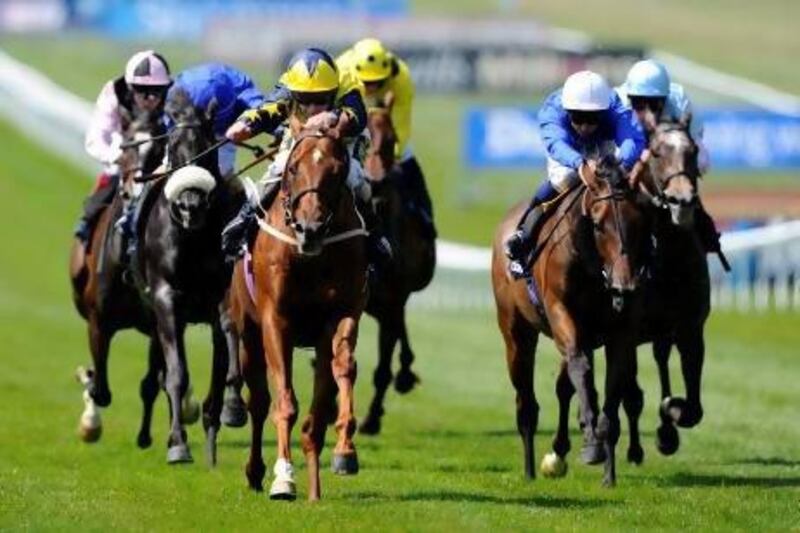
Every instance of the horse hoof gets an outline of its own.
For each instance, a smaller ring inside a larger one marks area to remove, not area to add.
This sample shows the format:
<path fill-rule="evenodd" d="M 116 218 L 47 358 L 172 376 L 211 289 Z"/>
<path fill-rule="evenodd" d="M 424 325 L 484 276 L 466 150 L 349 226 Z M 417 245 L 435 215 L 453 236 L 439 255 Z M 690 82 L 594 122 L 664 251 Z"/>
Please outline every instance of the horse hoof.
<path fill-rule="evenodd" d="M 550 452 L 543 457 L 540 466 L 540 471 L 545 478 L 560 478 L 565 476 L 568 468 L 565 460 L 554 452 Z"/>
<path fill-rule="evenodd" d="M 296 497 L 296 486 L 294 482 L 286 479 L 275 479 L 272 484 L 270 490 L 269 498 L 272 500 L 295 501 Z"/>
<path fill-rule="evenodd" d="M 381 421 L 379 416 L 374 416 L 369 414 L 363 422 L 359 426 L 359 433 L 372 436 L 380 434 L 381 429 Z"/>
<path fill-rule="evenodd" d="M 332 460 L 332 470 L 335 474 L 342 475 L 354 475 L 358 473 L 359 467 L 358 459 L 356 453 L 349 453 L 347 454 L 334 454 Z"/>
<path fill-rule="evenodd" d="M 102 434 L 102 425 L 92 426 L 81 423 L 79 425 L 78 432 L 80 437 L 82 441 L 88 443 L 92 443 L 97 442 L 100 438 Z"/>
<path fill-rule="evenodd" d="M 661 454 L 666 456 L 673 455 L 678 450 L 680 442 L 679 434 L 676 428 L 671 424 L 665 424 L 658 427 L 657 432 L 656 444 L 658 449 Z"/>
<path fill-rule="evenodd" d="M 192 463 L 193 459 L 189 450 L 188 445 L 184 444 L 180 444 L 178 445 L 170 446 L 167 453 L 167 460 L 168 464 Z"/>
<path fill-rule="evenodd" d="M 141 449 L 145 449 L 149 448 L 152 444 L 152 439 L 150 434 L 146 433 L 140 433 L 137 437 L 137 446 Z"/>
<path fill-rule="evenodd" d="M 688 407 L 688 404 L 685 399 L 677 397 L 667 397 L 662 400 L 660 408 L 660 413 L 661 417 L 670 420 L 674 423 L 678 423 L 685 415 L 684 414 Z"/>
<path fill-rule="evenodd" d="M 225 426 L 235 428 L 244 427 L 247 423 L 248 414 L 243 401 L 238 397 L 225 402 L 220 416 L 220 420 Z"/>
<path fill-rule="evenodd" d="M 604 476 L 603 480 L 602 481 L 602 486 L 605 488 L 614 488 L 616 485 L 616 479 L 610 477 Z"/>
<path fill-rule="evenodd" d="M 644 452 L 641 446 L 637 446 L 635 447 L 629 447 L 627 453 L 627 458 L 628 462 L 637 465 L 641 465 L 643 461 L 644 457 Z"/>
<path fill-rule="evenodd" d="M 199 420 L 201 412 L 200 404 L 192 398 L 187 401 L 182 402 L 181 409 L 181 423 L 187 425 L 193 425 Z"/>
<path fill-rule="evenodd" d="M 606 455 L 603 444 L 598 442 L 594 444 L 584 444 L 584 445 L 581 451 L 581 458 L 584 464 L 591 465 L 596 465 L 604 462 L 606 458 Z"/>
<path fill-rule="evenodd" d="M 411 391 L 420 381 L 419 377 L 414 372 L 410 370 L 405 371 L 401 370 L 394 379 L 394 386 L 396 391 L 401 394 L 405 394 Z"/>

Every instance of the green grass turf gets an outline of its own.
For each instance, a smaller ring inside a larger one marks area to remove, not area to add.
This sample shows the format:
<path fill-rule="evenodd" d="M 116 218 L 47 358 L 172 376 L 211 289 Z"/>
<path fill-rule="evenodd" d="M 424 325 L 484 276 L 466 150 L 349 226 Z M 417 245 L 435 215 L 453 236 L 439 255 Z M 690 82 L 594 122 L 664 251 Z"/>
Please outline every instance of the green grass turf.
<path fill-rule="evenodd" d="M 145 367 L 145 343 L 139 335 L 124 332 L 113 343 L 109 374 L 115 402 L 104 412 L 105 430 L 101 442 L 89 446 L 78 441 L 75 431 L 82 404 L 78 385 L 71 378 L 76 365 L 89 363 L 85 326 L 72 307 L 66 271 L 70 229 L 88 185 L 81 174 L 15 133 L 7 124 L 0 122 L 3 146 L 0 173 L 0 303 L 0 530 L 274 530 L 549 530 L 602 529 L 787 530 L 800 524 L 800 428 L 795 411 L 800 402 L 797 315 L 757 315 L 713 314 L 707 329 L 708 352 L 704 390 L 706 417 L 697 429 L 681 432 L 682 448 L 674 458 L 659 457 L 653 445 L 657 388 L 649 350 L 642 349 L 640 374 L 647 401 L 642 424 L 647 459 L 641 468 L 620 463 L 617 489 L 600 488 L 601 469 L 579 465 L 572 453 L 566 479 L 526 481 L 522 478 L 521 447 L 514 429 L 513 393 L 505 372 L 502 344 L 491 312 L 412 312 L 408 320 L 423 385 L 405 398 L 390 392 L 382 437 L 356 437 L 363 470 L 356 478 L 337 478 L 326 469 L 322 475 L 324 500 L 316 505 L 276 503 L 247 489 L 242 469 L 247 456 L 248 430 L 223 430 L 217 470 L 209 471 L 203 463 L 200 428 L 190 427 L 189 436 L 197 464 L 174 468 L 165 465 L 166 405 L 160 396 L 154 421 L 154 447 L 142 452 L 134 444 L 140 410 L 137 385 Z M 536 381 L 541 411 L 536 460 L 548 450 L 556 420 L 553 386 L 557 358 L 549 340 L 541 342 Z M 375 364 L 375 326 L 365 318 L 358 350 L 360 370 L 356 399 L 357 413 L 362 416 L 371 394 L 371 374 Z M 194 388 L 201 398 L 208 381 L 210 343 L 207 328 L 193 328 L 187 342 Z M 296 378 L 302 412 L 308 407 L 310 374 L 306 353 L 297 353 Z M 306 495 L 306 472 L 295 440 L 300 498 Z M 269 426 L 264 444 L 267 461 L 275 460 L 274 431 Z M 623 435 L 619 452 L 622 457 L 628 439 Z M 331 450 L 327 447 L 322 460 L 328 465 Z"/>
<path fill-rule="evenodd" d="M 508 207 L 518 199 L 530 195 L 541 179 L 541 172 L 511 171 L 477 171 L 469 168 L 461 161 L 461 126 L 464 109 L 471 105 L 536 104 L 542 95 L 445 95 L 419 94 L 415 105 L 412 143 L 426 174 L 434 203 L 440 234 L 447 239 L 488 245 L 497 222 Z M 13 55 L 41 70 L 68 89 L 88 99 L 94 99 L 101 85 L 108 79 L 117 75 L 128 56 L 134 51 L 142 47 L 142 43 L 119 42 L 82 34 L 69 34 L 65 36 L 41 37 L 0 36 L 0 46 Z M 800 185 L 796 173 L 759 173 L 721 174 L 713 172 L 706 179 L 713 187 L 744 186 L 797 189 Z M 172 43 L 147 43 L 160 49 L 171 61 L 176 71 L 204 60 L 200 47 Z M 243 63 L 240 67 L 253 74 L 261 87 L 269 87 L 274 81 L 274 74 L 266 72 L 258 65 Z"/>

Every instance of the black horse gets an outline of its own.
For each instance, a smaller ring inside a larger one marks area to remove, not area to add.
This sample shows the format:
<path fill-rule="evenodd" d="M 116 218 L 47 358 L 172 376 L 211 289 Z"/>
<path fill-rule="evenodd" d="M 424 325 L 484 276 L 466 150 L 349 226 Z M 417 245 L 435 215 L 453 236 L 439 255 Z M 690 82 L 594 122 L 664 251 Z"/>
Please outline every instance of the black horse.
<path fill-rule="evenodd" d="M 164 109 L 175 125 L 168 138 L 167 153 L 169 163 L 168 178 L 154 181 L 143 199 L 137 232 L 142 237 L 135 257 L 137 284 L 144 299 L 152 307 L 155 318 L 155 330 L 163 352 L 165 367 L 165 389 L 169 399 L 171 418 L 167 463 L 191 462 L 192 458 L 180 415 L 181 401 L 189 385 L 183 337 L 187 324 L 204 323 L 212 327 L 213 357 L 211 385 L 203 406 L 203 419 L 209 463 L 216 464 L 216 436 L 219 429 L 226 379 L 234 390 L 230 398 L 236 412 L 244 415 L 244 406 L 238 394 L 242 382 L 238 377 L 238 341 L 228 314 L 227 298 L 232 268 L 225 263 L 220 246 L 220 232 L 242 201 L 241 191 L 235 191 L 220 176 L 216 151 L 212 148 L 216 141 L 212 128 L 216 104 L 214 99 L 204 111 L 196 109 L 185 90 L 172 89 Z M 151 384 L 157 394 L 156 383 Z"/>

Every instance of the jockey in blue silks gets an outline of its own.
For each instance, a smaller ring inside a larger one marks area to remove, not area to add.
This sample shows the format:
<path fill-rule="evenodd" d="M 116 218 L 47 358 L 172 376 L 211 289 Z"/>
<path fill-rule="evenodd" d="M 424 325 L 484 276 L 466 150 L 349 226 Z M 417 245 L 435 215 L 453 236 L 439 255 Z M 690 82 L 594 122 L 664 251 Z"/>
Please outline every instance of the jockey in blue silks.
<path fill-rule="evenodd" d="M 548 178 L 540 185 L 516 230 L 505 242 L 505 253 L 510 259 L 509 270 L 517 278 L 525 275 L 527 258 L 532 248 L 534 234 L 544 211 L 542 205 L 578 184 L 580 180 L 579 174 L 589 170 L 594 174 L 595 160 L 610 154 L 614 154 L 626 170 L 630 171 L 640 157 L 645 145 L 645 138 L 642 129 L 630 111 L 612 90 L 602 76 L 590 71 L 580 71 L 568 77 L 562 89 L 556 90 L 547 97 L 539 111 L 540 133 L 547 152 L 547 168 Z"/>
<path fill-rule="evenodd" d="M 261 107 L 265 101 L 265 96 L 256 86 L 252 79 L 245 73 L 233 67 L 219 63 L 205 63 L 180 72 L 176 77 L 170 92 L 181 89 L 188 93 L 195 107 L 204 111 L 214 98 L 218 104 L 215 112 L 213 130 L 218 139 L 224 138 L 226 129 L 232 125 L 243 112 Z M 218 152 L 219 166 L 221 177 L 230 174 L 233 170 L 235 160 L 236 146 L 231 143 L 221 146 Z M 168 129 L 173 126 L 167 116 Z"/>

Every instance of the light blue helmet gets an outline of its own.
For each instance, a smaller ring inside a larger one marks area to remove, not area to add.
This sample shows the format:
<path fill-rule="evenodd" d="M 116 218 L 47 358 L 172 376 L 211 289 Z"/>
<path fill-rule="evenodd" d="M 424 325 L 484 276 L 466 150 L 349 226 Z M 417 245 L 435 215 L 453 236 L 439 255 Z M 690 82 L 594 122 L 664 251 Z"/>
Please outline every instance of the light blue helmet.
<path fill-rule="evenodd" d="M 628 74 L 625 85 L 626 92 L 630 96 L 659 97 L 667 97 L 670 89 L 670 77 L 665 67 L 661 64 L 653 60 L 642 60 L 633 65 Z"/>

